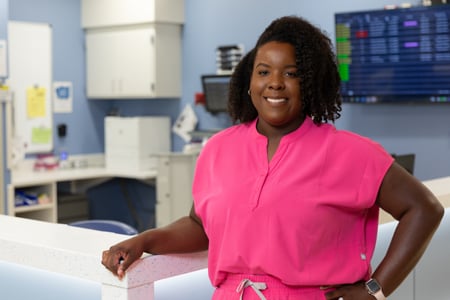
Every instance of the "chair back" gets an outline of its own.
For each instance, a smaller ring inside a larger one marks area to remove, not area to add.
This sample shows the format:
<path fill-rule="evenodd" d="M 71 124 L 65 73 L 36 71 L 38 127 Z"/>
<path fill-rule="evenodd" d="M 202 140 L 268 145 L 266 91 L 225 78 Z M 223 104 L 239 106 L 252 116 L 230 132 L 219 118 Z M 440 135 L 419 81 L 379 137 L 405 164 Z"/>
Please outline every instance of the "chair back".
<path fill-rule="evenodd" d="M 95 220 L 85 220 L 73 222 L 68 224 L 71 226 L 86 228 L 95 230 L 104 231 L 122 234 L 129 235 L 135 235 L 139 232 L 133 227 L 125 223 L 119 221 L 113 220 L 99 220 L 93 219 Z"/>

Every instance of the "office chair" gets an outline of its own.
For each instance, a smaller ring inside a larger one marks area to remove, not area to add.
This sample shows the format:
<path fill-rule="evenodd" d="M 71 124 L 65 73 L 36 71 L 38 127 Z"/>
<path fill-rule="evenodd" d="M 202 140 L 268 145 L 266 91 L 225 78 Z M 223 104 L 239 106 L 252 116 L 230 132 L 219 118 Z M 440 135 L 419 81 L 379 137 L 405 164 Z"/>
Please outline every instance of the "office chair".
<path fill-rule="evenodd" d="M 95 230 L 104 231 L 122 234 L 129 235 L 134 235 L 139 234 L 137 230 L 131 226 L 125 223 L 119 221 L 111 220 L 97 220 L 85 220 L 73 222 L 67 225 L 78 227 L 86 228 Z"/>
<path fill-rule="evenodd" d="M 401 155 L 391 154 L 397 163 L 407 170 L 410 174 L 414 174 L 415 154 L 411 153 L 412 154 L 405 154 Z"/>

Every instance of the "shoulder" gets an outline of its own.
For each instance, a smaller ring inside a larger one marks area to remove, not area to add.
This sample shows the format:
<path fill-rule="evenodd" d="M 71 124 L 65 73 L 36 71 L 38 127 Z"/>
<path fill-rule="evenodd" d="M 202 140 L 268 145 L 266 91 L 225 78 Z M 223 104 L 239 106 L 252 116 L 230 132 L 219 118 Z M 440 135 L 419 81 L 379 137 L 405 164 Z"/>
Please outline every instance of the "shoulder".
<path fill-rule="evenodd" d="M 333 147 L 338 147 L 349 151 L 353 149 L 357 149 L 361 150 L 365 148 L 373 148 L 383 152 L 385 150 L 382 145 L 378 142 L 370 138 L 351 131 L 346 130 L 338 129 L 333 125 L 329 124 L 325 124 L 318 127 L 323 127 L 327 134 Z"/>
<path fill-rule="evenodd" d="M 374 140 L 369 138 L 352 132 L 346 131 L 341 131 L 340 134 L 340 138 L 344 147 L 350 145 L 361 151 L 367 150 L 367 151 L 371 150 L 372 151 L 377 152 L 388 155 L 390 158 L 390 154 L 388 154 L 385 148 L 378 142 Z"/>
<path fill-rule="evenodd" d="M 323 124 L 313 126 L 314 129 L 310 132 L 316 132 L 313 139 L 311 139 L 316 149 L 324 149 L 326 154 L 326 160 L 328 164 L 348 164 L 354 167 L 359 164 L 362 167 L 373 164 L 388 165 L 392 162 L 393 158 L 381 144 L 375 140 L 348 130 L 337 129 L 333 124 Z"/>

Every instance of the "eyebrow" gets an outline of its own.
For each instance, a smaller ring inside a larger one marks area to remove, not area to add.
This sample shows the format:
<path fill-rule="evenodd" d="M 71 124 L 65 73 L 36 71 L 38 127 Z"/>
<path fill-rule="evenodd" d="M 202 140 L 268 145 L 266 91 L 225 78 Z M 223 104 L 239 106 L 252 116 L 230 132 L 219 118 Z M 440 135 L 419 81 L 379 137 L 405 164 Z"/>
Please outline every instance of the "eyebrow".
<path fill-rule="evenodd" d="M 254 66 L 256 67 L 260 67 L 261 66 L 265 67 L 269 67 L 269 65 L 264 63 L 259 63 Z"/>
<path fill-rule="evenodd" d="M 255 69 L 257 67 L 263 66 L 261 67 L 270 67 L 270 65 L 265 63 L 259 63 L 255 65 Z M 297 65 L 293 64 L 294 65 L 289 64 L 291 65 L 287 65 L 283 68 L 298 68 Z"/>

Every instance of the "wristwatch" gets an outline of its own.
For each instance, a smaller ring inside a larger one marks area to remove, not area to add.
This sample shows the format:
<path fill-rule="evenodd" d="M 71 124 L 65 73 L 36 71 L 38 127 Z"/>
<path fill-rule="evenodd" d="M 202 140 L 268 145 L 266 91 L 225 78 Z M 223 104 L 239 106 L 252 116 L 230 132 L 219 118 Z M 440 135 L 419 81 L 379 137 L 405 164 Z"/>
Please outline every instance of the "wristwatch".
<path fill-rule="evenodd" d="M 386 298 L 379 283 L 378 283 L 376 279 L 372 278 L 365 283 L 366 288 L 368 293 L 373 296 L 378 300 L 386 300 Z"/>

